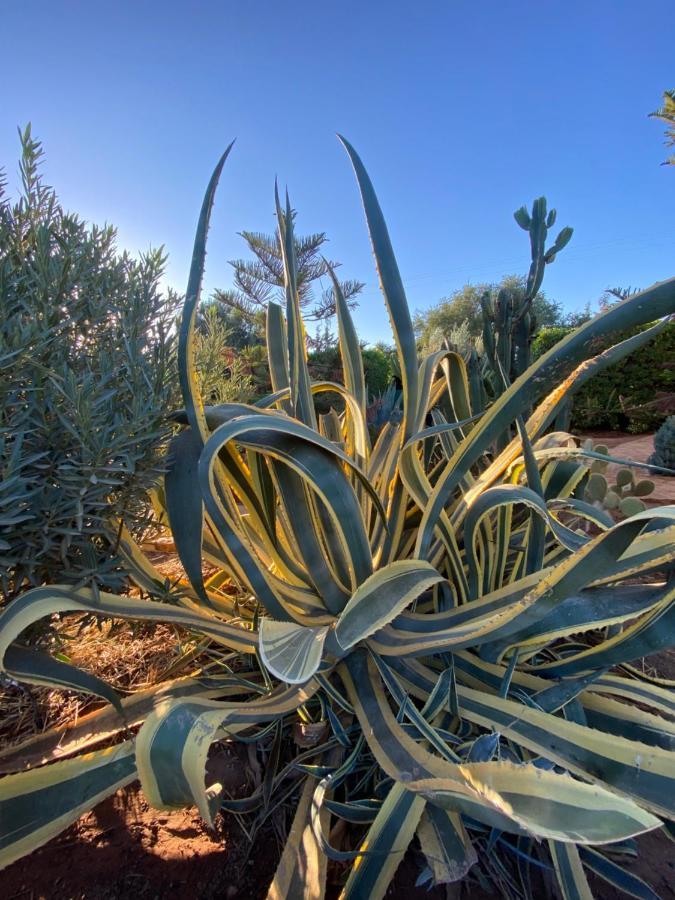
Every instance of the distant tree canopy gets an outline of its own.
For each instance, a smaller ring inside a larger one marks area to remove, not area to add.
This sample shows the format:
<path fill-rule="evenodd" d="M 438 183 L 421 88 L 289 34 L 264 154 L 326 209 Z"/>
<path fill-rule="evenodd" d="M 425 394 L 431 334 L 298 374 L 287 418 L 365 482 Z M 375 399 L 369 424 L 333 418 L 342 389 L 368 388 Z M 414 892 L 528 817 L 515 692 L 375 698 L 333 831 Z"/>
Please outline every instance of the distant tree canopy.
<path fill-rule="evenodd" d="M 495 296 L 502 289 L 525 292 L 525 279 L 519 275 L 505 276 L 499 283 L 471 285 L 466 285 L 440 301 L 428 310 L 417 312 L 414 318 L 414 325 L 420 346 L 432 349 L 446 339 L 459 344 L 479 339 L 482 333 L 482 316 L 480 300 L 481 296 L 488 292 Z M 540 291 L 533 300 L 532 308 L 539 328 L 567 324 L 577 324 L 564 315 L 561 304 L 548 298 Z"/>
<path fill-rule="evenodd" d="M 675 147 L 675 89 L 671 90 L 666 90 L 663 95 L 663 106 L 650 114 L 650 117 L 656 118 L 663 122 L 668 126 L 666 130 L 666 146 Z M 664 161 L 663 165 L 675 165 L 675 154 Z"/>
<path fill-rule="evenodd" d="M 230 334 L 234 334 L 233 323 L 240 329 L 246 323 L 256 332 L 261 333 L 266 307 L 271 300 L 285 306 L 284 287 L 284 268 L 278 233 L 272 234 L 244 231 L 239 234 L 244 239 L 253 258 L 231 260 L 230 264 L 234 270 L 234 289 L 215 291 L 211 302 L 228 309 Z M 305 322 L 323 322 L 335 315 L 335 299 L 332 286 L 322 286 L 320 280 L 328 273 L 328 265 L 337 270 L 339 262 L 324 259 L 322 249 L 327 240 L 326 234 L 321 232 L 295 238 L 298 292 Z M 342 280 L 339 285 L 351 308 L 357 305 L 356 297 L 365 285 L 355 280 Z"/>

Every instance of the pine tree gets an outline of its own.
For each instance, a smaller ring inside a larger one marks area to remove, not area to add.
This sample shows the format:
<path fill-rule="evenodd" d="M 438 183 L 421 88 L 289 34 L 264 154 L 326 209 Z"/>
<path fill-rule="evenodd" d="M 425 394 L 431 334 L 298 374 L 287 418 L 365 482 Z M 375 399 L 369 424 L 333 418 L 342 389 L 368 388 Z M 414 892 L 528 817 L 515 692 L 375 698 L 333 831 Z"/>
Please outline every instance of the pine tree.
<path fill-rule="evenodd" d="M 275 301 L 285 306 L 283 263 L 278 234 L 244 231 L 239 234 L 245 241 L 254 259 L 237 259 L 229 261 L 234 270 L 234 289 L 216 291 L 213 299 L 234 311 L 238 312 L 241 317 L 255 326 L 261 326 L 268 302 Z M 340 263 L 324 259 L 321 250 L 327 239 L 326 234 L 321 232 L 295 238 L 298 292 L 305 322 L 326 321 L 335 315 L 335 299 L 332 286 L 323 286 L 320 281 L 327 273 L 329 264 L 334 269 L 339 267 Z M 361 281 L 345 280 L 339 283 L 350 308 L 357 306 L 356 297 L 365 285 Z"/>

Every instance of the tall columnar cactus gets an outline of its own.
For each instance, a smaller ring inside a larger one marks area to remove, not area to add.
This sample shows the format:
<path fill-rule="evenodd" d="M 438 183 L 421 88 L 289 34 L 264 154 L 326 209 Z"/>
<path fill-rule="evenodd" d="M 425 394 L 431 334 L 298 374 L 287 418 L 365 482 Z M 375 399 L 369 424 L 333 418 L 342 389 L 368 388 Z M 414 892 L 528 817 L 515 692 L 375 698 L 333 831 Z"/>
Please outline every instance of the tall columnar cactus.
<path fill-rule="evenodd" d="M 483 337 L 487 360 L 493 374 L 493 382 L 496 393 L 501 394 L 508 384 L 524 372 L 531 364 L 530 347 L 537 323 L 531 306 L 542 284 L 546 265 L 551 263 L 572 237 L 573 229 L 567 226 L 561 230 L 547 251 L 546 244 L 549 229 L 553 227 L 556 219 L 556 209 L 551 209 L 547 214 L 547 203 L 545 197 L 540 197 L 533 202 L 531 215 L 524 205 L 513 214 L 519 226 L 529 233 L 531 248 L 531 263 L 524 291 L 501 289 L 494 301 L 488 292 L 481 299 L 483 318 Z"/>
<path fill-rule="evenodd" d="M 654 452 L 649 458 L 649 463 L 667 468 L 671 470 L 675 470 L 675 415 L 671 415 L 666 419 L 657 432 L 654 439 Z"/>

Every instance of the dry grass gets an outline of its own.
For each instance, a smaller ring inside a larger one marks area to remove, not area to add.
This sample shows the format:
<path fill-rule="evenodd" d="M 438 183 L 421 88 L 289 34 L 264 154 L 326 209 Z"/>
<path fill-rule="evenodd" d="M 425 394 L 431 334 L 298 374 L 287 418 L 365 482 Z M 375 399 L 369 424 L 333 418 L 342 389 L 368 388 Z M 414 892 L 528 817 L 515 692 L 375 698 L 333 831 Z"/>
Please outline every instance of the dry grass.
<path fill-rule="evenodd" d="M 53 616 L 49 634 L 39 643 L 60 658 L 99 677 L 124 694 L 139 690 L 174 676 L 194 657 L 198 641 L 186 631 L 162 624 L 145 624 L 141 626 L 116 620 L 97 623 L 91 617 L 71 616 Z M 12 679 L 5 678 L 0 684 L 0 748 L 5 748 L 54 727 L 76 722 L 79 717 L 101 703 L 95 696 L 28 685 L 19 685 Z"/>
<path fill-rule="evenodd" d="M 184 629 L 159 623 L 136 623 L 119 620 L 98 621 L 93 615 L 54 615 L 46 632 L 42 631 L 36 646 L 104 680 L 122 694 L 131 693 L 185 673 L 186 668 L 206 667 L 214 662 L 206 641 Z M 52 728 L 76 723 L 80 716 L 102 703 L 96 696 L 21 684 L 0 674 L 0 751 Z M 154 566 L 172 583 L 185 579 L 185 574 L 172 542 L 162 538 L 147 548 L 149 557 Z M 131 586 L 128 594 L 136 596 L 141 592 Z M 204 574 L 207 578 L 214 570 L 206 566 Z M 228 586 L 221 586 L 221 590 L 228 591 Z"/>
<path fill-rule="evenodd" d="M 41 648 L 105 680 L 124 695 L 177 675 L 194 657 L 199 648 L 196 638 L 184 630 L 162 624 L 138 624 L 115 620 L 99 622 L 92 616 L 67 615 L 53 617 L 49 629 L 38 642 Z M 102 702 L 94 696 L 30 685 L 20 685 L 12 679 L 0 675 L 0 749 L 4 749 L 52 728 L 75 723 L 82 714 L 90 711 Z M 165 552 L 155 554 L 154 564 L 170 580 L 183 577 L 183 571 L 176 556 Z"/>
<path fill-rule="evenodd" d="M 0 708 L 2 712 L 0 719 L 0 749 L 5 749 L 53 727 L 76 721 L 82 712 L 91 705 L 91 699 L 65 691 L 56 691 L 40 687 L 20 686 L 7 678 L 0 682 Z"/>

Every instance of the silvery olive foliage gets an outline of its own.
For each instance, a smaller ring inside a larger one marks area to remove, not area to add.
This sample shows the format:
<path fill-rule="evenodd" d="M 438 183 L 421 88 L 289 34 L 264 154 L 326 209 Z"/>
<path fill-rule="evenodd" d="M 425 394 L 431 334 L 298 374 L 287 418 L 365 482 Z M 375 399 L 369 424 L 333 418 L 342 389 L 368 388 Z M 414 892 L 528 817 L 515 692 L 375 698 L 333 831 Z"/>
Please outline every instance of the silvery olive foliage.
<path fill-rule="evenodd" d="M 28 126 L 21 134 L 20 195 L 12 200 L 5 179 L 0 184 L 0 591 L 6 599 L 28 586 L 51 581 L 55 572 L 70 582 L 111 584 L 120 580 L 119 566 L 104 530 L 111 514 L 121 517 L 137 531 L 145 515 L 147 493 L 164 470 L 164 443 L 171 431 L 165 415 L 176 389 L 174 362 L 176 295 L 159 289 L 166 257 L 161 249 L 149 251 L 136 259 L 117 249 L 115 228 L 90 225 L 63 209 L 54 190 L 46 184 L 41 169 L 43 150 Z"/>

